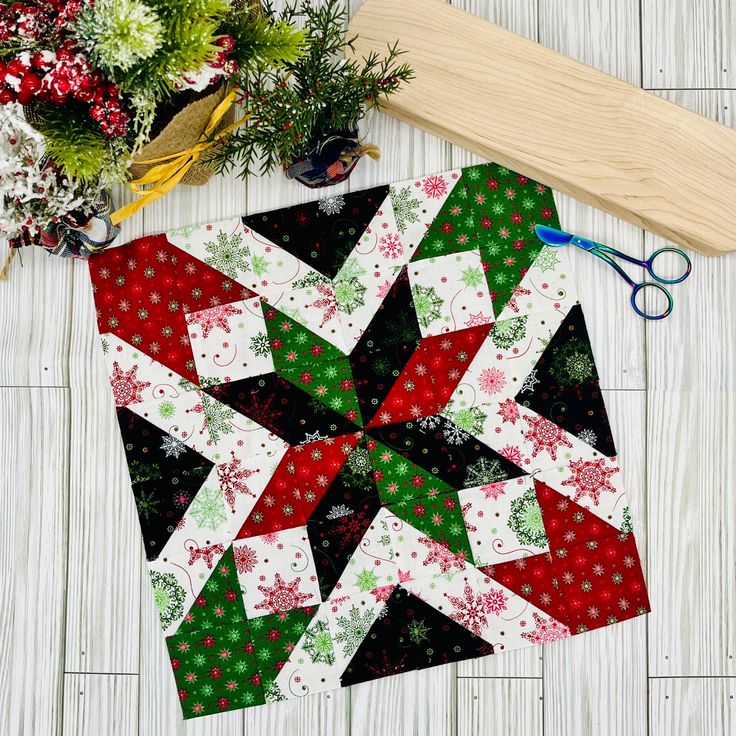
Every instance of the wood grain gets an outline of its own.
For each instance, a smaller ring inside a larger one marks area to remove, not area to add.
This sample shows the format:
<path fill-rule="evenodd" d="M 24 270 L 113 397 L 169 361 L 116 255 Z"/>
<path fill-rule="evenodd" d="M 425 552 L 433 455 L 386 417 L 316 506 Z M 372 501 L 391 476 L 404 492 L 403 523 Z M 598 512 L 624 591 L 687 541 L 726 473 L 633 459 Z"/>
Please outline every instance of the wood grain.
<path fill-rule="evenodd" d="M 136 733 L 135 715 L 137 710 L 137 678 L 128 675 L 66 674 L 65 681 L 63 733 L 78 736 L 97 736 L 101 733 L 111 736 L 130 736 Z"/>
<path fill-rule="evenodd" d="M 544 733 L 542 708 L 543 702 L 542 681 L 537 679 L 460 679 L 458 685 L 457 736 L 464 736 L 497 733 L 512 736 L 540 736 Z"/>
<path fill-rule="evenodd" d="M 645 86 L 649 88 L 693 88 L 736 87 L 736 6 L 729 0 L 645 0 L 642 4 L 642 17 L 643 33 L 647 41 L 643 53 Z"/>
<path fill-rule="evenodd" d="M 0 512 L 4 521 L 0 528 L 0 541 L 3 594 L 0 603 L 0 709 L 3 715 L 0 732 L 10 734 L 54 734 L 60 730 L 62 706 L 65 594 L 65 561 L 68 536 L 66 521 L 69 496 L 68 464 L 69 460 L 69 395 L 66 389 L 4 389 L 0 390 L 0 413 L 5 419 L 0 425 L 0 445 L 3 449 L 0 465 Z"/>
<path fill-rule="evenodd" d="M 86 263 L 74 263 L 74 315 L 70 344 L 71 421 L 70 428 L 75 439 L 70 457 L 70 479 L 68 569 L 68 603 L 65 668 L 69 672 L 138 673 L 140 563 L 142 555 L 140 529 L 97 331 L 91 288 Z"/>
<path fill-rule="evenodd" d="M 648 518 L 648 585 L 653 612 L 649 617 L 649 671 L 651 676 L 736 676 L 736 546 L 736 479 L 734 475 L 733 449 L 736 443 L 736 393 L 713 391 L 670 391 L 650 390 L 648 394 L 647 454 Z"/>
<path fill-rule="evenodd" d="M 650 686 L 650 736 L 731 736 L 736 730 L 736 680 L 723 678 L 668 678 L 666 679 L 652 679 Z"/>
<path fill-rule="evenodd" d="M 736 256 L 732 254 L 724 257 L 725 261 L 716 268 L 713 259 L 692 253 L 693 269 L 691 277 L 685 283 L 671 287 L 676 306 L 663 325 L 649 324 L 647 338 L 649 347 L 648 376 L 650 388 L 661 389 L 736 390 L 736 344 L 733 338 L 736 332 Z M 659 93 L 667 98 L 731 127 L 736 127 L 736 91 L 675 91 Z M 647 233 L 645 249 L 648 254 L 668 243 Z"/>
<path fill-rule="evenodd" d="M 643 91 L 493 25 L 486 24 L 436 0 L 366 0 L 350 23 L 351 32 L 359 34 L 355 49 L 357 56 L 384 49 L 387 42 L 398 37 L 418 77 L 386 102 L 386 111 L 396 116 L 640 226 L 711 255 L 734 249 L 731 236 L 736 220 L 729 203 L 736 199 L 736 182 L 731 175 L 736 161 L 736 133 Z M 437 55 L 436 39 L 442 37 L 444 53 Z"/>

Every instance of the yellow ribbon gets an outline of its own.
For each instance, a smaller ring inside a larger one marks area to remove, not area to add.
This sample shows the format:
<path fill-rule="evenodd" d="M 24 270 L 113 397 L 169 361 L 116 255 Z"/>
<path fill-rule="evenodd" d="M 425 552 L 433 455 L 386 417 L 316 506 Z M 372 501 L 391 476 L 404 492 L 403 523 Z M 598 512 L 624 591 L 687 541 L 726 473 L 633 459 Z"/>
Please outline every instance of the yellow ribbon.
<path fill-rule="evenodd" d="M 110 219 L 116 225 L 139 210 L 167 193 L 179 183 L 189 169 L 196 163 L 202 152 L 247 120 L 244 118 L 227 126 L 213 135 L 214 132 L 222 118 L 232 105 L 236 97 L 236 91 L 232 90 L 218 105 L 212 113 L 206 126 L 197 143 L 189 149 L 156 158 L 138 161 L 135 163 L 148 164 L 156 164 L 146 174 L 130 183 L 130 187 L 140 197 L 111 214 Z M 147 189 L 142 188 L 147 185 L 153 185 Z"/>

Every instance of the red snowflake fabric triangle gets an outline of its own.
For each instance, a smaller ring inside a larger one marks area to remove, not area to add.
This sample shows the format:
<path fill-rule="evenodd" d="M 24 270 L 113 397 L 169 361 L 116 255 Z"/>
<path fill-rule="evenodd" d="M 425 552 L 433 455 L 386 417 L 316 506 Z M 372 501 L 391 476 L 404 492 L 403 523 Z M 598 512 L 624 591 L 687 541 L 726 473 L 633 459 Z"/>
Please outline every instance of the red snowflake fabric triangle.
<path fill-rule="evenodd" d="M 490 330 L 491 323 L 447 334 L 423 338 L 406 364 L 369 426 L 380 426 L 438 413 L 445 407 Z"/>
<path fill-rule="evenodd" d="M 177 263 L 181 251 L 170 244 L 164 234 L 137 239 L 124 248 L 110 248 L 90 259 L 89 266 L 96 301 L 98 325 L 101 333 L 111 332 L 195 384 L 198 380 L 178 285 Z"/>
<path fill-rule="evenodd" d="M 303 524 L 308 520 L 360 438 L 360 433 L 342 436 L 338 442 L 332 439 L 320 440 L 289 448 L 237 535 L 239 539 L 260 535 Z"/>

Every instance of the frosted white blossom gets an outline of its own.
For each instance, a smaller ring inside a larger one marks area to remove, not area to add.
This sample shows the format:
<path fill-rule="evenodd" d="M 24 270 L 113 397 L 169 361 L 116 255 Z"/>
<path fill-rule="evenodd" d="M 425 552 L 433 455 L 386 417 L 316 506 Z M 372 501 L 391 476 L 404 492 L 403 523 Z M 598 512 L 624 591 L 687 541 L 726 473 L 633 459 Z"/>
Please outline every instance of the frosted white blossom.
<path fill-rule="evenodd" d="M 16 238 L 25 230 L 32 238 L 57 218 L 83 207 L 88 195 L 79 185 L 62 174 L 45 158 L 43 136 L 24 120 L 21 106 L 15 103 L 3 106 L 0 112 L 0 187 L 4 195 L 0 212 L 0 232 L 7 238 Z"/>

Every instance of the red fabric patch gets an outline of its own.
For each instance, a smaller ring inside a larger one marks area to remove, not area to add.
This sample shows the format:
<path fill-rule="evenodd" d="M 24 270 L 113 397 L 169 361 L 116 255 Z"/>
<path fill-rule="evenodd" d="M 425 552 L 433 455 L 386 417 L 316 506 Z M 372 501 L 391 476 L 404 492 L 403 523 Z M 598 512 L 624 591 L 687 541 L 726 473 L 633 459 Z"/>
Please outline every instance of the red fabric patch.
<path fill-rule="evenodd" d="M 423 338 L 410 358 L 368 427 L 400 422 L 437 413 L 445 407 L 491 329 L 491 323 L 451 333 Z"/>
<path fill-rule="evenodd" d="M 100 333 L 111 332 L 196 385 L 198 381 L 184 313 L 249 298 L 253 293 L 206 264 L 175 247 L 162 234 L 133 240 L 124 248 L 109 248 L 88 260 L 97 308 L 97 318 Z"/>
<path fill-rule="evenodd" d="M 169 243 L 164 235 L 137 239 L 123 248 L 112 248 L 102 251 L 88 261 L 96 301 L 98 325 L 101 333 L 111 332 L 195 384 L 198 380 L 186 324 L 180 300 L 176 264 L 180 251 Z"/>
<path fill-rule="evenodd" d="M 357 444 L 361 434 L 355 433 L 334 439 L 320 440 L 289 448 L 247 519 L 235 538 L 243 539 L 305 524 L 344 464 L 350 452 Z"/>
<path fill-rule="evenodd" d="M 535 480 L 535 488 L 538 502 L 541 509 L 545 531 L 552 549 L 563 548 L 579 542 L 602 538 L 621 533 L 615 526 L 609 524 L 574 501 L 542 482 Z"/>

